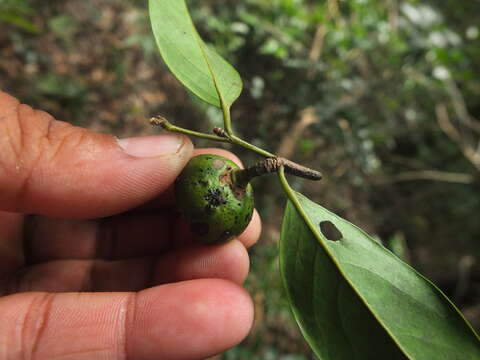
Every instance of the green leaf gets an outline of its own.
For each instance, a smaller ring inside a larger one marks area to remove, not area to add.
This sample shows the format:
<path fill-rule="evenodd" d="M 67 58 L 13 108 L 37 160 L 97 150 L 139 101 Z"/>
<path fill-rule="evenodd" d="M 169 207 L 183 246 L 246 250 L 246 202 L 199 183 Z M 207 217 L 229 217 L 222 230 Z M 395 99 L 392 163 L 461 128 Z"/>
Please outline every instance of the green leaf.
<path fill-rule="evenodd" d="M 232 66 L 211 48 L 207 47 L 197 32 L 188 11 L 185 0 L 149 0 L 149 7 L 150 18 L 154 35 L 160 52 L 165 62 L 174 75 L 191 91 L 203 100 L 215 106 L 222 107 L 222 102 L 227 109 L 238 98 L 242 89 L 242 82 L 240 76 Z"/>
<path fill-rule="evenodd" d="M 357 227 L 316 204 L 299 193 L 287 205 L 281 233 L 280 258 L 282 275 L 294 315 L 306 339 L 318 357 L 323 360 L 356 359 L 378 359 L 455 360 L 480 359 L 480 340 L 458 310 L 437 287 Z"/>

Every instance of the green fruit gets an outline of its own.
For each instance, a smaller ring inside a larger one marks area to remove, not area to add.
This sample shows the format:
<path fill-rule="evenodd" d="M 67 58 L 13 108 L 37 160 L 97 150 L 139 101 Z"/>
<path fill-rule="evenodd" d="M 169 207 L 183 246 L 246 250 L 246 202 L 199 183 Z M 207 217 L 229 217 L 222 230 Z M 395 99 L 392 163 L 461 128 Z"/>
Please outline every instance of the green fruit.
<path fill-rule="evenodd" d="M 208 244 L 216 244 L 225 242 L 242 233 L 250 222 L 254 206 L 253 192 L 250 183 L 243 187 L 235 185 L 231 176 L 232 172 L 239 169 L 238 165 L 226 158 L 218 155 L 207 154 L 193 157 L 188 163 L 175 182 L 175 190 L 177 206 L 187 220 L 194 235 L 202 242 Z"/>

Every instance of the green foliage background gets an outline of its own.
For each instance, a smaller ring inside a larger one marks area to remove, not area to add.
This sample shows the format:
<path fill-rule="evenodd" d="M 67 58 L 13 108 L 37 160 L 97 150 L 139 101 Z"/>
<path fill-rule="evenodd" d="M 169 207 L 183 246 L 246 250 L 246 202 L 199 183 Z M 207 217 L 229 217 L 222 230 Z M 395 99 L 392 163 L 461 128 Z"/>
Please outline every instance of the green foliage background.
<path fill-rule="evenodd" d="M 292 178 L 295 188 L 378 237 L 448 294 L 476 327 L 480 329 L 480 194 L 480 5 L 479 1 L 389 0 L 249 0 L 235 1 L 206 0 L 188 2 L 204 40 L 209 42 L 238 69 L 245 83 L 244 92 L 231 110 L 234 126 L 242 137 L 265 148 L 322 171 L 327 178 L 320 184 Z M 28 103 L 48 111 L 58 118 L 97 130 L 127 136 L 153 133 L 146 120 L 157 112 L 182 126 L 204 131 L 221 124 L 221 112 L 186 93 L 161 62 L 149 26 L 146 2 L 140 1 L 100 0 L 80 1 L 0 0 L 0 87 Z M 262 241 L 252 249 L 252 271 L 247 283 L 256 305 L 256 322 L 250 337 L 241 345 L 221 357 L 225 359 L 308 359 L 313 357 L 296 328 L 283 297 L 278 271 L 277 247 L 284 199 L 275 178 L 256 180 L 257 203 L 264 220 Z M 233 148 L 246 164 L 254 162 L 255 156 Z M 211 145 L 198 141 L 198 146 Z"/>

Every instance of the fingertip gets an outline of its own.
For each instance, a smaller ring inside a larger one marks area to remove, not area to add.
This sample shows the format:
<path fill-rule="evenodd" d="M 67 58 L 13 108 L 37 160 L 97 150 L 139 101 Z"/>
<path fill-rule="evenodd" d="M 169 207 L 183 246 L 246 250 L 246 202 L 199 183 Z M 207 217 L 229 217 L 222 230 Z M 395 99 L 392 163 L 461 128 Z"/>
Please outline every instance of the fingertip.
<path fill-rule="evenodd" d="M 133 326 L 129 334 L 128 352 L 132 357 L 146 359 L 199 359 L 214 355 L 226 350 L 236 345 L 248 335 L 253 322 L 253 303 L 248 293 L 240 286 L 230 281 L 219 279 L 201 279 L 165 285 L 142 291 L 137 297 Z"/>
<path fill-rule="evenodd" d="M 3 108 L 8 111 L 11 107 L 13 108 L 17 106 L 18 106 L 19 102 L 16 98 L 3 91 L 0 90 L 0 107 Z"/>
<path fill-rule="evenodd" d="M 224 149 L 218 148 L 202 148 L 198 149 L 195 149 L 194 154 L 194 155 L 207 154 L 214 154 L 219 155 L 231 160 L 237 164 L 242 168 L 244 167 L 242 161 L 236 155 L 229 151 Z"/>
<path fill-rule="evenodd" d="M 168 198 L 170 189 L 175 180 L 193 154 L 193 144 L 187 136 L 176 134 L 162 134 L 143 138 L 127 139 L 123 146 L 125 158 L 120 159 L 117 164 L 112 163 L 112 168 L 123 169 L 123 176 L 112 179 L 112 175 L 119 171 L 112 170 L 106 182 L 109 183 L 110 192 L 116 194 L 117 201 L 127 205 L 122 210 L 127 210 L 153 200 L 158 196 Z M 129 172 L 124 172 L 127 167 Z M 108 215 L 114 212 L 110 211 Z"/>
<path fill-rule="evenodd" d="M 258 210 L 254 209 L 251 221 L 245 230 L 238 238 L 239 241 L 242 242 L 245 247 L 248 248 L 252 246 L 257 242 L 260 237 L 262 229 L 261 220 Z"/>
<path fill-rule="evenodd" d="M 250 258 L 245 246 L 237 238 L 223 245 L 223 246 L 228 248 L 227 256 L 224 256 L 225 269 L 230 276 L 225 278 L 229 279 L 234 282 L 239 284 L 243 284 L 247 277 L 250 267 Z"/>
<path fill-rule="evenodd" d="M 240 284 L 244 282 L 248 274 L 249 268 L 249 256 L 243 244 L 237 240 L 233 240 L 229 242 L 221 245 L 197 246 L 183 248 L 165 254 L 158 259 L 155 269 L 154 279 L 154 283 L 159 284 L 205 278 L 219 278 L 228 280 Z"/>

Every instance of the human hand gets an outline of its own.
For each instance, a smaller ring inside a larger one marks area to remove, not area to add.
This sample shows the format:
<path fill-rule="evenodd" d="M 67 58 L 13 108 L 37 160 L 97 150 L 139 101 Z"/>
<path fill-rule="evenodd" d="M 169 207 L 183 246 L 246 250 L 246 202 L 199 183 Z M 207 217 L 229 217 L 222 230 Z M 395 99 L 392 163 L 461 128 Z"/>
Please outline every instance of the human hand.
<path fill-rule="evenodd" d="M 260 231 L 260 220 L 256 212 L 248 228 L 238 239 L 223 245 L 205 246 L 196 245 L 184 225 L 175 213 L 171 185 L 190 157 L 201 150 L 195 150 L 187 137 L 171 134 L 129 139 L 119 142 L 113 137 L 96 133 L 56 121 L 46 113 L 34 110 L 0 91 L 0 295 L 0 359 L 159 359 L 201 359 L 223 351 L 237 344 L 247 335 L 253 320 L 253 307 L 250 297 L 240 285 L 248 273 L 249 262 L 246 248 L 256 242 Z M 209 149 L 202 152 L 216 152 L 234 159 L 233 155 L 220 150 Z"/>

